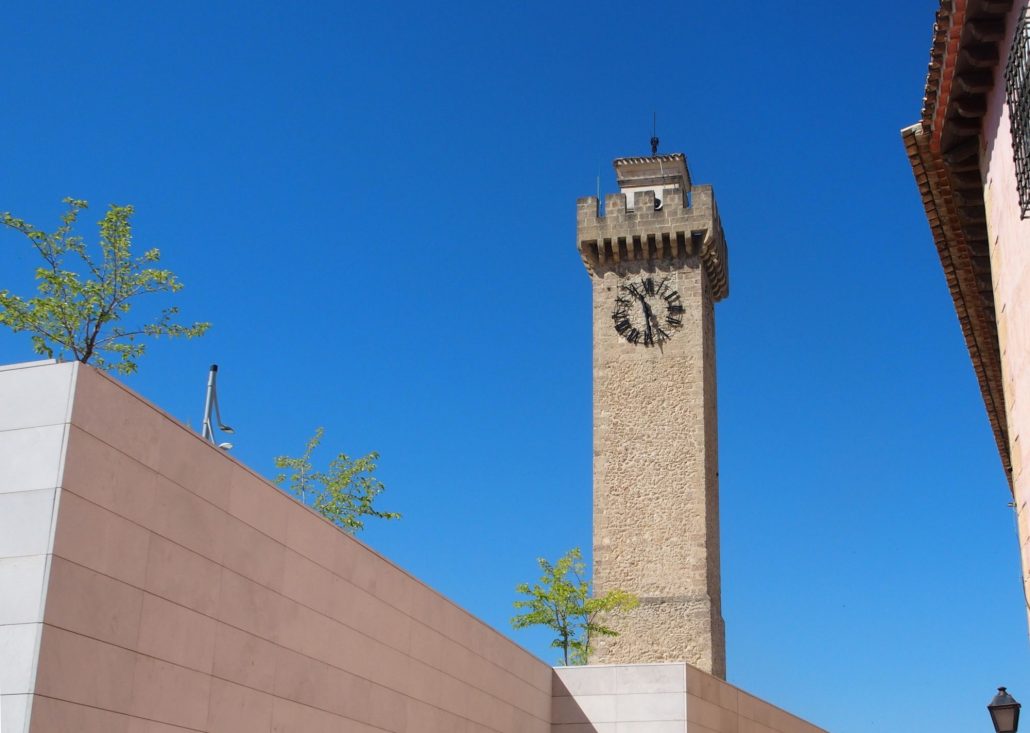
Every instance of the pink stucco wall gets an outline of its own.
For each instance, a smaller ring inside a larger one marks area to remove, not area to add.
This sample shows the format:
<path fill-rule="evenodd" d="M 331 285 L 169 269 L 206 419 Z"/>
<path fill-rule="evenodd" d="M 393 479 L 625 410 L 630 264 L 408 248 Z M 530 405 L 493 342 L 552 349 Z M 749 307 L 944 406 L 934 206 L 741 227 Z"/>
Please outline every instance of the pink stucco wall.
<path fill-rule="evenodd" d="M 361 731 L 545 733 L 549 729 L 552 669 L 359 542 L 345 534 L 114 381 L 89 368 L 79 366 L 58 506 L 30 726 L 31 733 L 172 733 L 179 731 L 306 733 Z"/>
<path fill-rule="evenodd" d="M 1025 589 L 1030 583 L 1030 462 L 1030 219 L 1020 220 L 1008 109 L 1005 100 L 1004 70 L 1021 10 L 1030 4 L 1025 0 L 1014 4 L 1006 24 L 1009 33 L 1001 45 L 1002 52 L 984 122 L 984 142 L 983 171 L 994 293 L 1002 361 L 1002 370 L 1013 474 L 1013 486 L 1018 517 Z"/>

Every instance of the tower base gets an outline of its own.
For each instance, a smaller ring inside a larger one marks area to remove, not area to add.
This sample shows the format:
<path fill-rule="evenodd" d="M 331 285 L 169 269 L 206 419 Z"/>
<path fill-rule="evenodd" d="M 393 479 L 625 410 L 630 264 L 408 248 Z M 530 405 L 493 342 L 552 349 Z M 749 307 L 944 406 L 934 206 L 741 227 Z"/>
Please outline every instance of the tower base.
<path fill-rule="evenodd" d="M 632 611 L 606 616 L 601 623 L 617 631 L 620 636 L 592 638 L 594 650 L 589 659 L 591 664 L 636 664 L 685 661 L 714 676 L 725 679 L 726 672 L 724 623 L 720 613 L 714 610 L 710 599 L 706 596 L 693 598 L 681 597 L 666 598 L 656 597 L 641 597 L 639 606 Z"/>

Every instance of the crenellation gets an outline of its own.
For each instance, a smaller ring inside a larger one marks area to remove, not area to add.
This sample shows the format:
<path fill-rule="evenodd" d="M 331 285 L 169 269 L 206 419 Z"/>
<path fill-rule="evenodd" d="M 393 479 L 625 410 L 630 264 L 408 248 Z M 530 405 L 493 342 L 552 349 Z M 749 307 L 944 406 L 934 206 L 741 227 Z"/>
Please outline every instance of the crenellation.
<path fill-rule="evenodd" d="M 596 219 L 599 215 L 599 199 L 595 196 L 580 197 L 577 201 L 577 221 L 582 222 Z"/>
<path fill-rule="evenodd" d="M 627 213 L 627 199 L 625 194 L 621 193 L 616 193 L 612 194 L 607 194 L 605 198 L 605 204 L 604 215 L 599 217 L 599 219 L 622 219 Z"/>
<path fill-rule="evenodd" d="M 682 191 L 673 188 L 665 189 L 662 209 L 654 211 L 654 191 L 638 191 L 634 193 L 634 208 L 627 209 L 627 196 L 623 193 L 607 194 L 604 212 L 597 210 L 597 197 L 585 197 L 578 200 L 577 213 L 579 251 L 587 269 L 592 272 L 630 261 L 654 262 L 694 255 L 700 252 L 717 301 L 728 295 L 728 260 L 725 242 L 711 185 L 697 185 L 690 188 L 689 205 L 685 206 Z M 648 246 L 636 246 L 636 240 L 647 242 Z"/>
<path fill-rule="evenodd" d="M 664 208 L 670 211 L 675 211 L 684 208 L 684 202 L 682 190 L 675 188 L 670 189 L 666 189 L 664 195 Z"/>

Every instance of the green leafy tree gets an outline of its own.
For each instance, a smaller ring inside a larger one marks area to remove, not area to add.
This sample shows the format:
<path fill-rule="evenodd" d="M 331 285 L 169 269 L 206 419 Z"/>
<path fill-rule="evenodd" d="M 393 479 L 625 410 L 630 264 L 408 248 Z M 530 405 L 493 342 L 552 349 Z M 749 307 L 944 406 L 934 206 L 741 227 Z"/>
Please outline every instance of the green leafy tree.
<path fill-rule="evenodd" d="M 375 499 L 386 488 L 374 475 L 379 457 L 379 453 L 373 452 L 354 460 L 342 452 L 330 462 L 327 472 L 314 470 L 311 459 L 313 453 L 320 443 L 324 434 L 323 428 L 319 427 L 308 442 L 302 456 L 295 458 L 280 456 L 274 459 L 276 468 L 285 470 L 276 477 L 275 481 L 317 512 L 352 535 L 364 528 L 364 519 L 370 517 L 389 520 L 401 518 L 399 513 L 378 511 L 374 505 Z"/>
<path fill-rule="evenodd" d="M 515 608 L 525 610 L 511 619 L 512 626 L 517 629 L 538 625 L 546 626 L 557 634 L 550 646 L 562 650 L 562 664 L 586 664 L 592 649 L 592 642 L 598 636 L 618 636 L 617 632 L 599 622 L 603 614 L 631 610 L 640 603 L 634 595 L 620 590 L 613 590 L 600 597 L 591 597 L 590 583 L 585 579 L 585 568 L 580 550 L 573 548 L 553 564 L 543 558 L 537 559 L 543 574 L 538 583 L 531 586 L 527 583 L 518 584 L 515 591 L 529 597 L 514 601 Z"/>
<path fill-rule="evenodd" d="M 42 264 L 35 270 L 38 295 L 25 299 L 0 289 L 0 323 L 16 332 L 30 332 L 35 352 L 47 357 L 63 359 L 69 354 L 78 361 L 123 374 L 136 372 L 138 359 L 144 354 L 145 345 L 136 339 L 143 336 L 196 337 L 205 333 L 210 323 L 197 323 L 187 326 L 176 323 L 177 307 L 164 308 L 152 321 L 128 324 L 125 319 L 139 296 L 161 293 L 176 293 L 183 287 L 171 271 L 154 267 L 161 257 L 158 249 L 150 249 L 137 256 L 132 256 L 131 206 L 111 205 L 99 223 L 99 255 L 91 254 L 82 238 L 72 233 L 79 213 L 88 206 L 86 201 L 66 198 L 67 209 L 61 218 L 62 224 L 52 233 L 46 233 L 7 212 L 0 214 L 2 224 L 25 235 L 42 259 Z"/>

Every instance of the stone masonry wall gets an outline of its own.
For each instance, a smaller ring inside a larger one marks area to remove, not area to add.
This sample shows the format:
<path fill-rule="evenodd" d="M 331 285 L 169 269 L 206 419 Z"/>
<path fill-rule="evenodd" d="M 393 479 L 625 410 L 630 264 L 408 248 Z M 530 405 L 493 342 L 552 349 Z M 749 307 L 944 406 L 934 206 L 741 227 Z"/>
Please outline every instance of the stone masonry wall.
<path fill-rule="evenodd" d="M 706 521 L 708 588 L 712 606 L 713 648 L 722 651 L 722 660 L 715 670 L 707 670 L 724 678 L 726 674 L 725 645 L 725 627 L 721 609 L 721 568 L 718 431 L 717 381 L 714 298 L 707 279 L 703 279 L 702 307 L 703 311 L 704 389 L 705 451 Z"/>
<path fill-rule="evenodd" d="M 638 194 L 634 212 L 626 212 L 624 195 L 609 196 L 606 217 L 596 216 L 596 199 L 580 200 L 579 244 L 593 284 L 594 394 L 594 584 L 597 595 L 618 587 L 641 597 L 636 610 L 606 620 L 620 635 L 599 640 L 591 663 L 687 662 L 719 676 L 725 675 L 724 633 L 720 600 L 714 328 L 712 279 L 718 278 L 725 293 L 725 254 L 708 189 L 694 197 L 693 206 L 684 206 L 682 197 L 666 190 L 664 211 L 653 212 L 653 193 Z M 683 305 L 682 324 L 663 345 L 631 344 L 615 330 L 612 315 L 620 285 L 650 275 L 666 282 L 679 293 Z"/>

